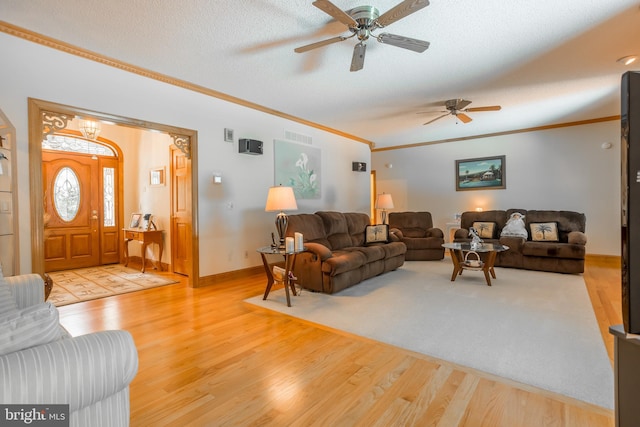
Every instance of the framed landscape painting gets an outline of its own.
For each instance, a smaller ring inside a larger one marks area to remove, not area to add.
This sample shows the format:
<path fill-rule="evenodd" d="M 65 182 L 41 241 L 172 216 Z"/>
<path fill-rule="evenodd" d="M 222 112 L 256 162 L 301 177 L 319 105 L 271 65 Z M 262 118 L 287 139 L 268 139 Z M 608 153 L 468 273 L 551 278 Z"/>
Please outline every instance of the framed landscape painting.
<path fill-rule="evenodd" d="M 501 156 L 456 160 L 456 191 L 491 189 L 506 189 L 505 156 Z"/>

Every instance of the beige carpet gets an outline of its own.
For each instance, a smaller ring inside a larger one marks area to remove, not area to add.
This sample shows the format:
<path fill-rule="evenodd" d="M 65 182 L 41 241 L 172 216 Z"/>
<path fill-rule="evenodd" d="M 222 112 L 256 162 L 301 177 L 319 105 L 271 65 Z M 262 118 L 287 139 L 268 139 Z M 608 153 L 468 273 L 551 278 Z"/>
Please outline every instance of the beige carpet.
<path fill-rule="evenodd" d="M 450 281 L 452 266 L 449 258 L 442 261 L 408 261 L 399 269 L 370 279 L 334 295 L 328 295 L 306 291 L 291 299 L 292 307 L 287 307 L 282 288 L 272 291 L 265 302 L 260 295 L 247 299 L 250 303 L 319 324 L 383 342 L 565 395 L 607 408 L 613 408 L 613 371 L 600 333 L 583 278 L 579 275 L 569 275 L 502 268 L 496 268 L 497 279 L 492 280 L 493 287 L 487 286 L 482 272 L 466 271 L 454 283 Z"/>
<path fill-rule="evenodd" d="M 111 296 L 176 283 L 177 281 L 147 272 L 143 273 L 138 269 L 131 268 L 120 265 L 112 265 L 48 273 L 55 283 L 47 301 L 59 306 Z"/>

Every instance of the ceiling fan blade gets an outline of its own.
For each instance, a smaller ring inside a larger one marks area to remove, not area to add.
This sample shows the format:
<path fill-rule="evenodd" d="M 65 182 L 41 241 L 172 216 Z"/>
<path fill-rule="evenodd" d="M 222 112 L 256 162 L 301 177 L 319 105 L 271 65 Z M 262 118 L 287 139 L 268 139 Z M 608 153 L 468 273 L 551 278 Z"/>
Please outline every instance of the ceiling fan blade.
<path fill-rule="evenodd" d="M 466 124 L 467 123 L 471 122 L 472 120 L 470 117 L 463 113 L 460 113 L 460 112 L 456 114 L 456 117 L 460 119 L 460 121 L 461 121 Z"/>
<path fill-rule="evenodd" d="M 360 70 L 363 68 L 366 49 L 366 45 L 361 42 L 354 46 L 354 48 L 352 60 L 350 70 L 352 72 Z"/>
<path fill-rule="evenodd" d="M 452 99 L 445 102 L 445 106 L 449 109 L 459 110 L 463 110 L 472 102 L 464 99 Z"/>
<path fill-rule="evenodd" d="M 334 18 L 340 22 L 350 27 L 357 27 L 358 24 L 352 17 L 329 1 L 327 0 L 315 0 L 312 4 Z"/>
<path fill-rule="evenodd" d="M 423 125 L 427 125 L 436 121 L 440 119 L 449 115 L 451 113 L 447 113 L 447 114 L 442 115 L 423 124 Z"/>
<path fill-rule="evenodd" d="M 426 111 L 416 112 L 416 114 L 429 114 L 444 113 L 448 113 L 448 111 L 442 110 L 438 111 Z"/>
<path fill-rule="evenodd" d="M 376 21 L 381 28 L 389 25 L 429 5 L 429 0 L 405 0 L 400 3 L 380 16 Z"/>
<path fill-rule="evenodd" d="M 483 107 L 479 107 L 469 108 L 463 111 L 470 112 L 489 111 L 496 111 L 501 110 L 501 106 L 487 106 Z"/>
<path fill-rule="evenodd" d="M 426 41 L 416 39 L 387 33 L 383 33 L 377 36 L 377 40 L 382 43 L 387 44 L 421 53 L 425 51 L 429 47 L 430 43 Z"/>
<path fill-rule="evenodd" d="M 351 37 L 342 36 L 338 36 L 330 39 L 328 39 L 299 47 L 294 49 L 294 52 L 301 53 L 327 45 L 338 42 L 343 41 Z"/>

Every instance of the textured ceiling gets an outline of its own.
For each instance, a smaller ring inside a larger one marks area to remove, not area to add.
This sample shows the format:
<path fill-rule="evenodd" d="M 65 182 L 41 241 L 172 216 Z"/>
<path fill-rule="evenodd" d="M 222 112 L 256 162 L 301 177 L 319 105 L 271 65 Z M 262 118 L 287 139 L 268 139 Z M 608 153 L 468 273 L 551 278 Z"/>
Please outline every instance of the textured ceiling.
<path fill-rule="evenodd" d="M 423 54 L 369 40 L 363 71 L 349 72 L 354 38 L 304 53 L 293 53 L 296 47 L 340 35 L 350 35 L 346 27 L 312 5 L 312 0 L 107 0 L 0 0 L 0 20 L 140 67 L 181 79 L 374 142 L 376 148 L 420 143 L 601 118 L 620 114 L 619 89 L 621 74 L 629 69 L 615 62 L 617 58 L 640 53 L 640 3 L 636 0 L 432 0 L 430 5 L 380 31 L 430 41 L 430 47 Z M 501 104 L 501 111 L 467 113 L 474 120 L 466 125 L 450 115 L 424 127 L 423 123 L 436 117 L 448 98 L 464 98 L 472 101 L 471 107 Z M 332 0 L 342 10 L 370 4 L 384 13 L 401 0 Z"/>

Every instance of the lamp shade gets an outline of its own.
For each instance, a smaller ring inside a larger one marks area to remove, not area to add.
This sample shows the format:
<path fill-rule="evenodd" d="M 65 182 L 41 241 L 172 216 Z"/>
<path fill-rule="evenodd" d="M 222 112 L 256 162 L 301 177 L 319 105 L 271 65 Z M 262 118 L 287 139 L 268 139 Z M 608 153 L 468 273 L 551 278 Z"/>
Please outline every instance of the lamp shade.
<path fill-rule="evenodd" d="M 379 195 L 378 194 L 375 207 L 378 209 L 393 209 L 394 207 L 393 201 L 391 195 L 389 194 L 384 193 Z"/>
<path fill-rule="evenodd" d="M 269 188 L 265 209 L 268 212 L 274 211 L 297 210 L 297 205 L 294 193 L 292 187 L 276 186 Z"/>

